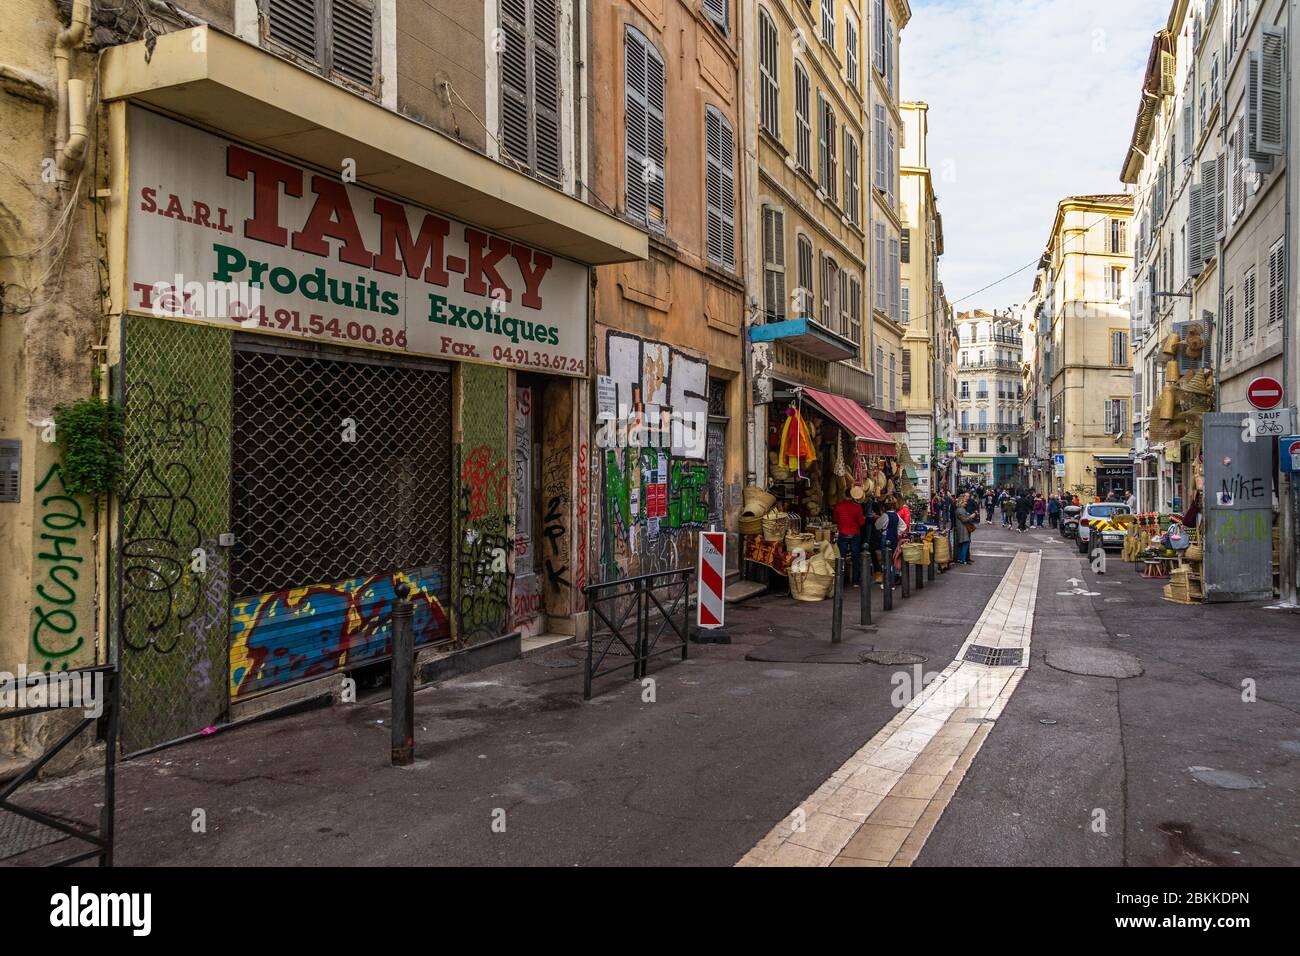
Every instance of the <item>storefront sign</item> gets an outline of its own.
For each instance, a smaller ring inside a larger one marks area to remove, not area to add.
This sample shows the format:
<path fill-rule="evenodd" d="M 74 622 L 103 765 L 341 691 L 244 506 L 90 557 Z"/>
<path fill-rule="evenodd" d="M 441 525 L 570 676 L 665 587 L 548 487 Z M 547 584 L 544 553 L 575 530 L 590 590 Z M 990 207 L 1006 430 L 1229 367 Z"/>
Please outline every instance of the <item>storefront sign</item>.
<path fill-rule="evenodd" d="M 584 266 L 343 181 L 339 176 L 281 160 L 137 108 L 129 113 L 130 194 L 128 200 L 128 311 L 308 339 L 580 376 L 588 374 L 588 271 Z"/>

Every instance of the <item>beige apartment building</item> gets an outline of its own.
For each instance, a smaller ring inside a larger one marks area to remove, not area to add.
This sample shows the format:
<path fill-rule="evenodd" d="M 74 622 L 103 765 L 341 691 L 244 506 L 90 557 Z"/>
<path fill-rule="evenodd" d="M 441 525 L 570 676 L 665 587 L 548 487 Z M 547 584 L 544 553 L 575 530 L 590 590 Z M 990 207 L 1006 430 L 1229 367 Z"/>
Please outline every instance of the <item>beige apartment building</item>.
<path fill-rule="evenodd" d="M 1129 292 L 1133 259 L 1128 241 L 1133 199 L 1126 195 L 1084 195 L 1061 200 L 1050 233 L 1044 259 L 1046 281 L 1043 317 L 1035 334 L 1045 337 L 1043 351 L 1048 392 L 1048 457 L 1064 456 L 1064 475 L 1053 476 L 1053 491 L 1064 490 L 1085 499 L 1119 490 L 1126 494 L 1133 488 L 1131 405 L 1132 370 L 1129 346 Z"/>
<path fill-rule="evenodd" d="M 900 174 L 902 236 L 901 241 L 900 320 L 905 329 L 901 345 L 901 377 L 899 403 L 905 418 L 905 427 L 910 454 L 918 469 L 917 490 L 924 497 L 934 488 L 932 474 L 938 412 L 941 402 L 940 358 L 942 319 L 942 287 L 939 281 L 939 258 L 943 252 L 942 218 L 938 210 L 928 158 L 928 105 L 922 102 L 905 102 L 900 108 L 903 117 Z"/>
<path fill-rule="evenodd" d="M 902 314 L 902 247 L 904 226 L 901 205 L 900 153 L 906 132 L 899 91 L 900 35 L 912 16 L 907 0 L 872 0 L 870 20 L 870 71 L 863 105 L 870 130 L 871 152 L 867 234 L 872 280 L 869 288 L 871 321 L 867 355 L 875 374 L 875 399 L 870 412 L 890 433 L 906 432 L 907 423 L 900 392 L 904 335 L 907 331 Z"/>
<path fill-rule="evenodd" d="M 787 402 L 796 388 L 807 387 L 869 405 L 874 393 L 867 353 L 864 307 L 869 273 L 866 236 L 867 199 L 863 177 L 868 134 L 863 122 L 866 91 L 870 83 L 869 11 L 857 0 L 765 0 L 750 7 L 753 62 L 747 82 L 752 109 L 747 155 L 753 158 L 746 207 L 755 211 L 758 237 L 752 265 L 752 286 L 761 291 L 750 336 L 753 354 L 755 450 L 748 467 L 758 483 L 766 483 L 766 441 L 771 403 Z"/>
<path fill-rule="evenodd" d="M 979 309 L 957 314 L 958 351 L 957 376 L 959 421 L 957 427 L 962 454 L 962 477 L 989 485 L 1006 485 L 1016 481 L 1019 464 L 1021 402 L 1023 385 L 1021 374 L 1022 339 L 1020 317 L 1012 312 L 999 313 Z"/>

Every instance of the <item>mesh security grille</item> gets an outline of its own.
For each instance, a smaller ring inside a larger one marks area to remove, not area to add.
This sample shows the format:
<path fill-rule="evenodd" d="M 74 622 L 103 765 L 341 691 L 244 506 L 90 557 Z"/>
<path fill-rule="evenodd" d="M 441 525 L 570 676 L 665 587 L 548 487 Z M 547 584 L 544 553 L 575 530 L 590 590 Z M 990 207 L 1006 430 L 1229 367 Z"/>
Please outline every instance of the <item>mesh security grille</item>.
<path fill-rule="evenodd" d="M 451 375 L 446 368 L 391 356 L 378 359 L 316 346 L 302 349 L 237 340 L 234 366 L 232 516 L 236 542 L 233 557 L 234 596 L 243 597 L 369 574 L 450 566 L 451 504 Z"/>

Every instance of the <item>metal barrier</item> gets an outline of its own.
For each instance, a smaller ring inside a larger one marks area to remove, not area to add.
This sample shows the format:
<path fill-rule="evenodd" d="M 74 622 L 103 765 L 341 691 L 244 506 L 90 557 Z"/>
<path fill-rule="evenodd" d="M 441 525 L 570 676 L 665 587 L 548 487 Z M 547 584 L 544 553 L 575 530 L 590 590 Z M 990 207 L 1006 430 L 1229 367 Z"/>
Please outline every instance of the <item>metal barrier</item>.
<path fill-rule="evenodd" d="M 687 660 L 689 639 L 689 591 L 694 569 L 686 568 L 668 572 L 658 572 L 584 587 L 592 617 L 592 624 L 588 634 L 584 684 L 584 699 L 591 700 L 593 679 L 632 668 L 632 680 L 645 677 L 651 658 L 680 650 L 682 660 Z M 617 657 L 630 659 L 600 669 L 611 652 Z M 669 642 L 660 647 L 666 637 Z M 597 653 L 597 642 L 602 645 Z"/>
<path fill-rule="evenodd" d="M 35 850 L 71 839 L 86 845 L 75 844 L 70 854 L 42 864 L 48 866 L 66 866 L 97 857 L 100 866 L 112 866 L 113 852 L 115 800 L 115 772 L 119 716 L 119 682 L 117 668 L 110 666 L 98 666 L 48 675 L 60 679 L 66 676 L 72 680 L 94 679 L 94 675 L 102 675 L 102 713 L 98 716 L 85 716 L 17 776 L 0 788 L 0 861 L 14 858 Z M 104 727 L 105 757 L 104 794 L 97 828 L 82 821 L 68 819 L 14 803 L 11 799 L 19 788 L 33 780 L 44 766 L 80 735 L 101 723 Z M 0 711 L 0 722 L 45 713 L 57 713 L 71 708 L 50 701 L 45 704 Z"/>

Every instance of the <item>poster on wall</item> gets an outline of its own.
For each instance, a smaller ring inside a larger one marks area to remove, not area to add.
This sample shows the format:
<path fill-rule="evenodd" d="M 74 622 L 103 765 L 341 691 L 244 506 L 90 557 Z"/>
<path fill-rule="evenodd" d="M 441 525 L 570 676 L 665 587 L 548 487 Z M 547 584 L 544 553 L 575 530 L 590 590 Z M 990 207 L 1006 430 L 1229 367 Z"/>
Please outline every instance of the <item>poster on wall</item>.
<path fill-rule="evenodd" d="M 301 166 L 134 107 L 129 112 L 127 311 L 283 336 L 585 377 L 588 372 L 588 271 L 582 265 L 343 181 L 340 175 Z"/>

